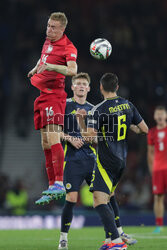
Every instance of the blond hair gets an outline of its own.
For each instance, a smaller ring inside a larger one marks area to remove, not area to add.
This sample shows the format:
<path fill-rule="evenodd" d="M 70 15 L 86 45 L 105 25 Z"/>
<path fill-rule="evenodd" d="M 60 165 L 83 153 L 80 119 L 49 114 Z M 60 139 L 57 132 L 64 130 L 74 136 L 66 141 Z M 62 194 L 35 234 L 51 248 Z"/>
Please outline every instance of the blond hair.
<path fill-rule="evenodd" d="M 83 78 L 87 80 L 90 85 L 90 77 L 88 73 L 81 72 L 72 77 L 72 85 L 76 79 Z"/>
<path fill-rule="evenodd" d="M 66 15 L 62 12 L 54 12 L 52 13 L 51 13 L 50 17 L 48 18 L 52 20 L 59 21 L 60 22 L 62 26 L 66 27 L 68 22 Z"/>

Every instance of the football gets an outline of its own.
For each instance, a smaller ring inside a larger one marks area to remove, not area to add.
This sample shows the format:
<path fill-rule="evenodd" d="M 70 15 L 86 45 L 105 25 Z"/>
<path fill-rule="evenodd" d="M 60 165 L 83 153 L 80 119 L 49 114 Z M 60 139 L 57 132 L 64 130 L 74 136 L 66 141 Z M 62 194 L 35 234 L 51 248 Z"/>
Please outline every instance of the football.
<path fill-rule="evenodd" d="M 90 54 L 96 59 L 100 60 L 104 60 L 108 58 L 111 54 L 112 50 L 112 47 L 109 41 L 103 38 L 100 38 L 96 39 L 91 43 L 90 48 Z"/>

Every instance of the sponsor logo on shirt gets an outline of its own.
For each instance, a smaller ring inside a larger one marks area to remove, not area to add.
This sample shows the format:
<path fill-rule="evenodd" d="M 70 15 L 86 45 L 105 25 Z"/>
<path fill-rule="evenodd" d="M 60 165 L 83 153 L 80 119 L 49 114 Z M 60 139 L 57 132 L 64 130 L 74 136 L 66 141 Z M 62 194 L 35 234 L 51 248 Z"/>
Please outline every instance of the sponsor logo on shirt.
<path fill-rule="evenodd" d="M 52 116 L 51 118 L 47 118 L 47 122 L 51 121 L 53 118 Z"/>

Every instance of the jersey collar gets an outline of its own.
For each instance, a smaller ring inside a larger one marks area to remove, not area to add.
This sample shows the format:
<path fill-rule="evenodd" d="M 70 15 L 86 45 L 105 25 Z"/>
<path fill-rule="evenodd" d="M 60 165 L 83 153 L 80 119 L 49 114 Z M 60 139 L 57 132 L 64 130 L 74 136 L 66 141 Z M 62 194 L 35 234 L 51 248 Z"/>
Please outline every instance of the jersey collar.
<path fill-rule="evenodd" d="M 119 98 L 119 96 L 115 96 L 117 97 L 107 98 L 105 99 L 107 100 L 111 100 Z"/>
<path fill-rule="evenodd" d="M 83 105 L 87 103 L 87 102 L 86 100 L 84 104 L 82 104 L 78 103 L 74 98 L 74 97 L 71 98 L 73 101 L 74 102 L 80 105 Z"/>

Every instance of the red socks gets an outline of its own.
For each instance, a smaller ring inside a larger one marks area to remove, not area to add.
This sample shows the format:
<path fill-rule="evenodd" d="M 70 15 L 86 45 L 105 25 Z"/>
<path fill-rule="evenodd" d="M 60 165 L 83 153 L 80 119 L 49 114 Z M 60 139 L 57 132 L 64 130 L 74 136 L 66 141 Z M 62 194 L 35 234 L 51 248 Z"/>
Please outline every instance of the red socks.
<path fill-rule="evenodd" d="M 55 181 L 63 181 L 63 173 L 64 157 L 64 153 L 63 148 L 61 144 L 62 143 L 59 143 L 55 144 L 51 146 L 52 158 L 53 170 L 54 168 Z"/>
<path fill-rule="evenodd" d="M 45 149 L 44 151 L 46 163 L 46 169 L 49 182 L 49 185 L 53 185 L 55 181 L 63 181 L 63 172 L 64 156 L 64 152 L 61 143 L 57 143 L 57 144 L 51 146 L 51 149 Z"/>
<path fill-rule="evenodd" d="M 156 225 L 159 226 L 163 226 L 163 218 L 156 218 Z"/>
<path fill-rule="evenodd" d="M 55 180 L 55 176 L 53 167 L 52 162 L 52 154 L 51 149 L 46 149 L 44 150 L 45 158 L 46 166 L 46 170 L 49 182 L 49 185 L 53 185 Z"/>

